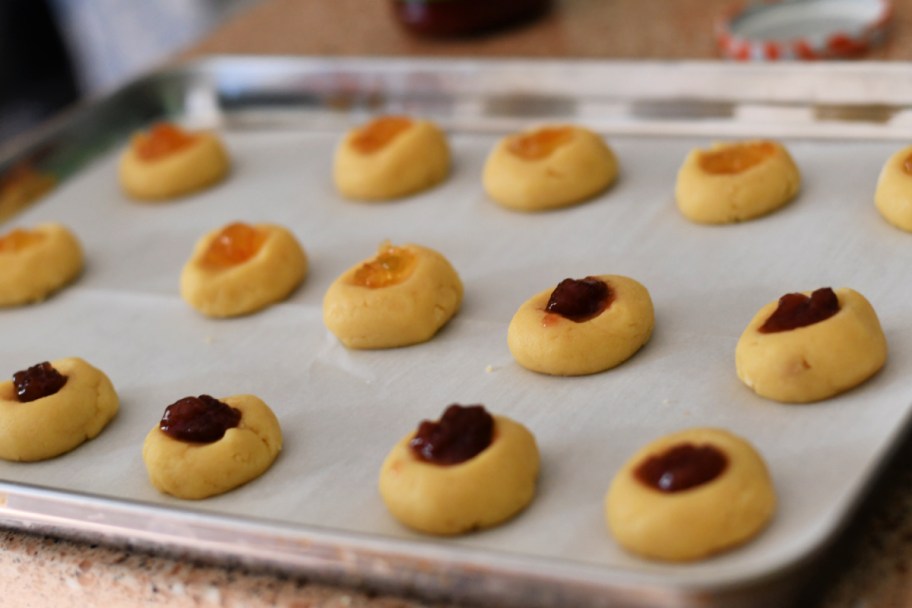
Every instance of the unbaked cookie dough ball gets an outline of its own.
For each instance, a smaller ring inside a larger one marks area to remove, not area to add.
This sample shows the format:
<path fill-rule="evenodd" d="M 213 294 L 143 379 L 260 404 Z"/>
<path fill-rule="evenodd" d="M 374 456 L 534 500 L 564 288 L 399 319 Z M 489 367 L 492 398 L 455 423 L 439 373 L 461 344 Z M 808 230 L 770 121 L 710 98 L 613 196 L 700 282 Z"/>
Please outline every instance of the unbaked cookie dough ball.
<path fill-rule="evenodd" d="M 463 293 L 463 286 L 457 273 L 443 255 L 431 249 L 413 244 L 398 246 L 385 242 L 380 245 L 376 257 L 358 264 L 343 273 L 328 289 L 323 302 L 323 318 L 326 326 L 347 348 L 362 349 L 378 349 L 404 346 L 425 342 L 435 335 L 457 312 L 461 304 Z"/>
<path fill-rule="evenodd" d="M 162 123 L 152 127 L 149 131 L 135 134 L 121 157 L 119 167 L 119 179 L 124 190 L 135 199 L 154 201 L 171 199 L 204 189 L 222 180 L 229 173 L 230 163 L 228 155 L 218 136 L 211 132 L 189 132 L 169 123 Z"/>
<path fill-rule="evenodd" d="M 454 404 L 448 407 L 439 422 L 426 421 L 395 445 L 383 463 L 380 474 L 379 489 L 384 502 L 393 516 L 406 526 L 425 533 L 440 535 L 455 535 L 494 526 L 512 517 L 525 508 L 534 496 L 539 468 L 539 453 L 533 436 L 524 426 L 505 417 L 491 415 L 481 405 L 463 406 Z"/>
<path fill-rule="evenodd" d="M 380 201 L 398 198 L 417 193 L 435 186 L 446 178 L 450 170 L 450 151 L 444 134 L 433 122 L 398 116 L 383 116 L 347 133 L 336 150 L 333 175 L 338 189 L 345 197 L 367 201 Z"/>
<path fill-rule="evenodd" d="M 859 385 L 881 369 L 887 358 L 887 343 L 876 313 L 868 301 L 856 291 L 846 288 L 835 289 L 822 288 L 812 292 L 787 294 L 763 307 L 750 322 L 737 343 L 735 357 L 737 376 L 758 395 L 781 402 L 804 403 L 826 399 Z"/>
<path fill-rule="evenodd" d="M 752 141 L 717 143 L 708 150 L 695 149 L 689 153 L 678 173 L 675 194 L 678 208 L 685 217 L 694 222 L 708 224 L 722 224 L 744 221 L 768 214 L 783 206 L 795 196 L 800 187 L 800 173 L 788 151 L 780 144 L 773 141 Z"/>
<path fill-rule="evenodd" d="M 615 367 L 634 355 L 649 339 L 654 325 L 654 309 L 648 290 L 634 279 L 617 275 L 598 275 L 579 279 L 565 279 L 555 288 L 543 291 L 526 301 L 515 314 L 508 328 L 508 347 L 518 363 L 527 369 L 546 374 L 568 376 L 591 374 Z"/>
<path fill-rule="evenodd" d="M 47 459 L 66 453 L 98 435 L 118 411 L 119 400 L 112 384 L 104 373 L 80 358 L 66 358 L 48 362 L 43 362 L 14 374 L 13 379 L 0 383 L 0 458 L 13 461 L 35 461 Z"/>
<path fill-rule="evenodd" d="M 748 442 L 724 430 L 709 428 L 696 428 L 678 432 L 658 439 L 637 452 L 619 471 L 612 482 L 605 498 L 605 515 L 608 528 L 622 547 L 641 556 L 668 561 L 687 561 L 696 560 L 741 544 L 758 534 L 770 520 L 776 508 L 776 494 L 765 463 Z"/>
<path fill-rule="evenodd" d="M 308 261 L 305 251 L 290 231 L 280 225 L 233 223 L 205 235 L 198 241 L 190 258 L 184 267 L 180 280 L 181 297 L 197 311 L 211 317 L 229 317 L 242 315 L 257 311 L 286 298 L 307 277 Z"/>
<path fill-rule="evenodd" d="M 75 279 L 82 271 L 84 264 L 82 247 L 73 233 L 64 226 L 56 223 L 44 223 L 36 226 L 32 229 L 15 229 L 0 238 L 0 306 L 15 306 L 41 301 Z"/>
<path fill-rule="evenodd" d="M 875 205 L 883 217 L 891 224 L 903 230 L 912 232 L 912 145 L 899 151 L 887 160 L 879 176 L 875 193 Z"/>
<path fill-rule="evenodd" d="M 491 198 L 505 207 L 523 211 L 539 211 L 573 205 L 592 198 L 606 189 L 615 181 L 618 171 L 617 160 L 612 150 L 599 135 L 584 128 L 564 125 L 552 125 L 508 136 L 498 142 L 487 159 L 483 175 L 484 188 Z"/>
<path fill-rule="evenodd" d="M 227 492 L 260 476 L 273 464 L 282 447 L 282 435 L 278 420 L 266 403 L 254 395 L 238 395 L 217 399 L 207 395 L 196 397 L 186 397 L 167 407 L 161 420 L 147 435 L 141 451 L 151 484 L 161 492 L 183 499 L 201 499 Z"/>

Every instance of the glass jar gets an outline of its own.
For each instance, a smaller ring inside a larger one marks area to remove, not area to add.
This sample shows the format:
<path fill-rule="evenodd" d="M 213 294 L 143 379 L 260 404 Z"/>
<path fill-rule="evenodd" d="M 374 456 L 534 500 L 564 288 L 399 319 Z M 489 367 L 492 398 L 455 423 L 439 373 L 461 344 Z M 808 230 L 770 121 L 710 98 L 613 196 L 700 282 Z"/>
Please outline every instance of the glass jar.
<path fill-rule="evenodd" d="M 420 35 L 432 37 L 459 37 L 485 33 L 497 29 L 529 21 L 544 14 L 550 8 L 551 0 L 392 0 L 394 12 L 401 23 L 411 31 Z"/>

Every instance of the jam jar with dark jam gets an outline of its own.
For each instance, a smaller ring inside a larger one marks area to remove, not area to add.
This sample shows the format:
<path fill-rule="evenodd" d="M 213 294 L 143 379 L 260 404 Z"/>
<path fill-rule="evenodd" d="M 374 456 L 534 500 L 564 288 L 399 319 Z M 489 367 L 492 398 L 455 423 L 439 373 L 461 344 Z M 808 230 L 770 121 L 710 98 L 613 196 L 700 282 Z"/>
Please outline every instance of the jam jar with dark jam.
<path fill-rule="evenodd" d="M 393 11 L 400 22 L 409 30 L 420 35 L 430 37 L 462 37 L 480 34 L 530 21 L 546 13 L 550 8 L 551 0 L 392 0 Z"/>

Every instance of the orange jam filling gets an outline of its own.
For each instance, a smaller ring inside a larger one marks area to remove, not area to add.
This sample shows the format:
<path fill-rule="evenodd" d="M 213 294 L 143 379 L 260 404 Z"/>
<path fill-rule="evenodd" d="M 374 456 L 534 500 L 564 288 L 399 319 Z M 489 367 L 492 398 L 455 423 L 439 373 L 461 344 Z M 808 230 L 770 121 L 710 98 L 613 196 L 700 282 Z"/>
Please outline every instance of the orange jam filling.
<path fill-rule="evenodd" d="M 0 176 L 0 209 L 4 210 L 1 216 L 7 216 L 35 201 L 54 188 L 56 184 L 56 178 L 51 174 L 42 172 L 30 165 L 28 161 L 23 161 L 9 168 L 5 175 Z"/>
<path fill-rule="evenodd" d="M 170 123 L 160 123 L 151 128 L 148 132 L 139 134 L 134 139 L 135 150 L 138 157 L 145 161 L 153 161 L 161 159 L 189 146 L 197 139 L 197 135 L 189 133 Z"/>
<path fill-rule="evenodd" d="M 912 154 L 908 155 L 903 162 L 903 169 L 906 174 L 912 175 Z"/>
<path fill-rule="evenodd" d="M 201 261 L 202 265 L 212 268 L 225 268 L 237 265 L 247 261 L 256 255 L 265 241 L 267 236 L 264 232 L 246 224 L 237 222 L 226 226 L 213 240 L 206 251 Z"/>
<path fill-rule="evenodd" d="M 764 141 L 753 143 L 729 145 L 717 150 L 702 153 L 699 159 L 700 166 L 706 172 L 714 174 L 736 174 L 747 170 L 763 162 L 775 154 L 776 148 L 773 143 Z"/>
<path fill-rule="evenodd" d="M 351 140 L 352 147 L 358 152 L 365 155 L 374 153 L 384 148 L 399 135 L 411 127 L 412 122 L 408 117 L 386 116 L 374 120 L 357 131 Z"/>
<path fill-rule="evenodd" d="M 44 235 L 38 232 L 25 230 L 16 228 L 0 238 L 0 253 L 11 253 L 20 251 L 44 239 Z"/>
<path fill-rule="evenodd" d="M 513 138 L 508 145 L 508 151 L 524 160 L 539 160 L 547 157 L 553 153 L 557 148 L 570 142 L 573 137 L 573 129 L 569 127 L 555 127 L 551 128 L 543 128 L 533 132 L 519 135 Z"/>
<path fill-rule="evenodd" d="M 386 244 L 381 246 L 379 253 L 374 259 L 361 265 L 356 271 L 352 280 L 355 285 L 371 288 L 383 288 L 403 282 L 409 277 L 414 270 L 417 262 L 415 254 L 403 248 Z"/>

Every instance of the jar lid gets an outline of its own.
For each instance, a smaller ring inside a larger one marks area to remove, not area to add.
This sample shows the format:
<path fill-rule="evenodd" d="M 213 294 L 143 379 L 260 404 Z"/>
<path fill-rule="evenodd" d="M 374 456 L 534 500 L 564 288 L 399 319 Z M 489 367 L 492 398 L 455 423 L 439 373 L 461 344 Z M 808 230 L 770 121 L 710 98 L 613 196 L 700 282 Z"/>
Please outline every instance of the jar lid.
<path fill-rule="evenodd" d="M 717 38 L 721 51 L 728 57 L 739 60 L 805 60 L 838 58 L 857 55 L 882 42 L 893 13 L 892 0 L 768 0 L 731 8 L 717 24 Z"/>

